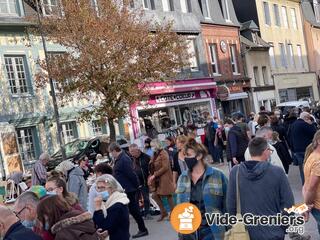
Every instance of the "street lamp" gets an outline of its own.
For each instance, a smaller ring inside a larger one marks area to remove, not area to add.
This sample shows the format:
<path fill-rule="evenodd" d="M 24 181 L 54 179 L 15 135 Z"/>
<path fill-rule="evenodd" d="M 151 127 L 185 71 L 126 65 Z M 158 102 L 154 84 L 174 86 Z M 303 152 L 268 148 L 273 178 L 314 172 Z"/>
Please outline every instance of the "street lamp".
<path fill-rule="evenodd" d="M 36 5 L 38 22 L 39 29 L 42 42 L 45 55 L 45 59 L 47 66 L 48 78 L 49 76 L 50 91 L 52 99 L 54 111 L 54 115 L 57 127 L 58 138 L 58 142 L 62 156 L 62 160 L 65 160 L 66 158 L 65 150 L 63 145 L 62 130 L 62 126 L 60 122 L 60 119 L 58 107 L 53 80 L 51 76 L 49 65 L 49 61 L 47 47 L 45 38 L 43 33 L 40 12 L 40 7 L 39 0 L 34 0 L 36 1 Z"/>

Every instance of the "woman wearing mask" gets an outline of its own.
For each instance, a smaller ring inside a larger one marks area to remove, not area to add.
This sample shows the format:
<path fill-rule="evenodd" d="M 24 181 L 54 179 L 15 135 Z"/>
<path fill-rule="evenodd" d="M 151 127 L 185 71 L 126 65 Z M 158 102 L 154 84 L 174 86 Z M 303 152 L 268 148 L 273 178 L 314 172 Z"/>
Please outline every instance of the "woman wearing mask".
<path fill-rule="evenodd" d="M 90 212 L 82 212 L 71 208 L 71 207 L 62 197 L 55 195 L 57 196 L 50 196 L 42 200 L 39 204 L 37 208 L 37 215 L 43 226 L 53 235 L 55 240 L 69 240 L 73 239 L 82 240 L 99 240 Z"/>
<path fill-rule="evenodd" d="M 226 135 L 224 129 L 224 125 L 222 120 L 219 120 L 218 124 L 218 128 L 216 129 L 215 142 L 215 144 L 214 142 L 217 151 L 217 155 L 219 163 L 224 163 L 223 154 L 224 149 L 225 151 L 226 143 Z"/>
<path fill-rule="evenodd" d="M 165 219 L 168 215 L 164 207 L 162 200 L 163 196 L 167 198 L 171 211 L 172 211 L 174 207 L 173 194 L 175 190 L 174 187 L 172 170 L 171 170 L 169 158 L 167 151 L 163 149 L 158 139 L 154 139 L 156 140 L 152 140 L 151 145 L 155 152 L 149 166 L 151 176 L 150 176 L 148 181 L 155 183 L 155 191 L 153 194 L 153 198 L 156 202 L 160 208 L 161 215 L 157 222 L 159 222 Z"/>
<path fill-rule="evenodd" d="M 174 156 L 173 159 L 173 176 L 175 188 L 176 188 L 176 184 L 178 179 L 182 172 L 187 170 L 187 168 L 186 164 L 184 160 L 185 156 L 183 151 L 184 145 L 187 141 L 187 137 L 183 135 L 179 135 L 176 140 L 176 144 L 178 151 Z"/>
<path fill-rule="evenodd" d="M 189 202 L 197 206 L 201 213 L 202 217 L 202 221 L 199 229 L 195 233 L 188 235 L 179 235 L 179 240 L 187 240 L 196 239 L 207 240 L 211 239 L 220 240 L 224 240 L 225 227 L 215 225 L 209 226 L 206 221 L 205 214 L 207 212 L 213 212 L 223 214 L 226 212 L 227 177 L 220 171 L 206 164 L 206 160 L 208 153 L 206 149 L 203 145 L 198 143 L 193 139 L 189 139 L 184 147 L 185 155 L 185 161 L 188 167 L 188 171 L 182 173 L 182 174 L 179 178 L 176 192 L 177 194 L 177 204 Z"/>
<path fill-rule="evenodd" d="M 49 178 L 45 186 L 46 190 L 48 195 L 57 195 L 62 196 L 71 207 L 76 210 L 83 211 L 82 207 L 80 206 L 79 201 L 76 195 L 67 191 L 67 188 L 65 180 L 59 177 L 53 177 Z"/>
<path fill-rule="evenodd" d="M 110 240 L 129 240 L 130 236 L 129 231 L 129 211 L 127 206 L 129 202 L 129 200 L 123 190 L 124 189 L 119 189 L 119 184 L 113 176 L 109 175 L 104 175 L 99 177 L 96 181 L 96 187 L 98 195 L 95 199 L 95 210 L 93 218 L 95 225 L 99 228 L 106 233 Z"/>

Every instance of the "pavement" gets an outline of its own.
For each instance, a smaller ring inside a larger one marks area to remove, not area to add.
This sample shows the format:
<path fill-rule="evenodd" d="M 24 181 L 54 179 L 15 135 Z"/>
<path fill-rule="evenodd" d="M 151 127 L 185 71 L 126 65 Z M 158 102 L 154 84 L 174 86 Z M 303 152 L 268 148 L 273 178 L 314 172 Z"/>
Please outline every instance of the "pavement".
<path fill-rule="evenodd" d="M 157 222 L 158 216 L 153 216 L 154 219 L 145 221 L 147 227 L 149 231 L 149 236 L 138 239 L 142 240 L 177 240 L 177 234 L 171 226 L 169 221 L 164 221 L 159 223 Z M 303 203 L 302 194 L 302 186 L 300 178 L 299 171 L 298 167 L 294 166 L 290 166 L 289 174 L 288 178 L 293 191 L 296 203 Z M 310 215 L 310 220 L 305 226 L 305 234 L 311 235 L 311 239 L 320 239 L 317 229 L 316 223 L 313 217 Z M 138 231 L 136 223 L 131 218 L 130 231 L 131 235 L 135 234 Z M 226 165 L 220 166 L 214 166 L 220 169 L 228 176 L 229 174 L 228 169 Z M 286 240 L 291 238 L 286 235 Z"/>

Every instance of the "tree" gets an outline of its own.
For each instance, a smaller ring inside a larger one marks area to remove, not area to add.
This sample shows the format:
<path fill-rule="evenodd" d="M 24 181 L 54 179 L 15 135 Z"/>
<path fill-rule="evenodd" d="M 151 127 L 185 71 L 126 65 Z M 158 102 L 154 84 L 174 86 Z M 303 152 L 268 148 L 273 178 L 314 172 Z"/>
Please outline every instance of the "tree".
<path fill-rule="evenodd" d="M 48 64 L 44 61 L 38 61 L 43 71 L 38 72 L 36 78 L 38 86 L 43 86 L 48 83 L 47 71 L 49 67 L 51 76 L 61 87 L 60 97 L 66 101 L 72 98 L 84 98 L 91 101 L 93 107 L 81 110 L 80 115 L 81 120 L 89 120 L 94 116 L 101 119 L 108 119 L 111 140 L 115 140 L 115 132 L 114 121 L 126 116 L 130 105 L 142 100 L 144 96 L 148 95 L 148 90 L 144 84 L 155 81 L 163 81 L 175 77 L 179 69 L 186 66 L 190 57 L 186 50 L 186 38 L 173 32 L 171 21 L 163 24 L 147 21 L 142 11 L 131 9 L 126 1 L 119 3 L 112 1 L 99 1 L 98 6 L 92 6 L 91 0 L 62 0 L 62 12 L 60 16 L 43 18 L 42 30 L 48 40 L 65 47 L 66 53 L 52 55 Z"/>

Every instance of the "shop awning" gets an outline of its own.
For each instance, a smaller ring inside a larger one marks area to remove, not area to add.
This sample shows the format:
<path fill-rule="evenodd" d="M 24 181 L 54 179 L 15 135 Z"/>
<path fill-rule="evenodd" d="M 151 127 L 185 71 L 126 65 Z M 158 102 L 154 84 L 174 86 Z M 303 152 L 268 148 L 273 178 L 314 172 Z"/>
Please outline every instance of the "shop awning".
<path fill-rule="evenodd" d="M 224 100 L 222 101 L 227 101 L 241 99 L 248 98 L 248 94 L 246 92 L 242 92 L 240 93 L 231 93 L 228 98 L 227 98 Z"/>

